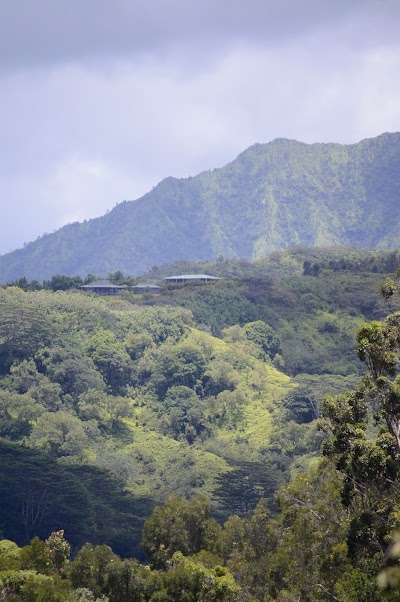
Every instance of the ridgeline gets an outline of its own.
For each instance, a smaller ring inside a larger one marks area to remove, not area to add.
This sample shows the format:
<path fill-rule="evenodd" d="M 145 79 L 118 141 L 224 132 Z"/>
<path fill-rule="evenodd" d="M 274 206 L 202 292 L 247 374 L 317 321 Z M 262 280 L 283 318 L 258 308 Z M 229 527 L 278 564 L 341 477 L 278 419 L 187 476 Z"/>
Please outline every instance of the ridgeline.
<path fill-rule="evenodd" d="M 293 140 L 277 139 L 270 143 L 253 145 L 227 166 L 184 179 L 167 178 L 139 200 L 122 202 L 105 216 L 82 223 L 69 224 L 52 234 L 46 234 L 23 248 L 0 257 L 0 283 L 23 277 L 42 280 L 56 274 L 104 274 L 118 269 L 136 276 L 154 266 L 181 260 L 209 261 L 220 256 L 228 258 L 260 258 L 275 250 L 283 249 L 291 245 L 322 246 L 345 244 L 367 249 L 391 248 L 400 246 L 400 133 L 388 133 L 351 145 L 329 144 L 305 144 Z"/>

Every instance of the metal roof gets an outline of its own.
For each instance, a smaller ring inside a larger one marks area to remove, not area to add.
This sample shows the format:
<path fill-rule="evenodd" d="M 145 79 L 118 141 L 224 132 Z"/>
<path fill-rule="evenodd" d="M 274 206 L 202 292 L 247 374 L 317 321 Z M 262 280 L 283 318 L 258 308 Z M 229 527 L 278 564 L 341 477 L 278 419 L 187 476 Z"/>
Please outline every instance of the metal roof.
<path fill-rule="evenodd" d="M 165 280 L 174 280 L 178 279 L 193 280 L 220 280 L 221 278 L 204 274 L 183 274 L 185 275 L 172 276 L 164 278 L 162 279 Z"/>

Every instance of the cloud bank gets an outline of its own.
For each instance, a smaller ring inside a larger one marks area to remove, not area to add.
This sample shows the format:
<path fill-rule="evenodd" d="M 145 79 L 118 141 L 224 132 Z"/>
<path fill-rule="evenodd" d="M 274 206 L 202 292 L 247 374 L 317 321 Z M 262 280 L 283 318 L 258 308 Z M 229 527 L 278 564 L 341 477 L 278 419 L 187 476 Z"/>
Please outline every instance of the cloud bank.
<path fill-rule="evenodd" d="M 232 3 L 225 0 L 146 0 L 57 0 L 0 0 L 0 126 L 1 136 L 0 187 L 2 214 L 0 229 L 0 254 L 67 223 L 100 215 L 120 201 L 139 197 L 166 176 L 183 177 L 225 164 L 251 144 L 285 136 L 307 142 L 353 142 L 388 131 L 400 130 L 400 44 L 398 40 L 400 5 L 396 0 L 249 0 Z"/>

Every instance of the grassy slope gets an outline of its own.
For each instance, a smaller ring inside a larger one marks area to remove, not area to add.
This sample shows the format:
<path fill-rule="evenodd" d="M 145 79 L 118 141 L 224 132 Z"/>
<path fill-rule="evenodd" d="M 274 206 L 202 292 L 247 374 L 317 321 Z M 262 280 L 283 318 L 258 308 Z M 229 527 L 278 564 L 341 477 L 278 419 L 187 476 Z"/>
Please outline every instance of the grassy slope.
<path fill-rule="evenodd" d="M 215 479 L 230 468 L 223 456 L 205 450 L 199 442 L 192 446 L 183 441 L 177 441 L 154 430 L 141 422 L 145 409 L 136 408 L 134 419 L 124 421 L 132 433 L 132 442 L 122 446 L 118 453 L 131 457 L 139 469 L 137 481 L 130 483 L 130 489 L 137 494 L 157 495 L 157 489 L 162 481 L 164 496 L 166 491 L 172 493 L 183 484 L 174 480 L 185 482 L 185 474 L 173 474 L 178 455 L 187 459 L 186 467 L 196 475 L 196 481 L 193 485 L 198 491 L 211 496 L 215 487 Z M 279 414 L 280 403 L 290 389 L 297 386 L 292 379 L 275 368 L 255 358 L 251 358 L 250 366 L 238 371 L 239 383 L 237 389 L 245 399 L 242 415 L 234 428 L 216 427 L 212 437 L 216 444 L 231 448 L 228 455 L 235 456 L 236 443 L 246 444 L 248 457 L 256 457 L 261 448 L 268 447 L 270 435 L 278 428 L 273 414 Z M 202 341 L 211 347 L 214 357 L 230 350 L 232 346 L 206 333 L 192 329 L 188 338 L 193 341 Z M 154 476 L 146 479 L 146 474 Z M 180 470 L 184 471 L 185 462 Z"/>

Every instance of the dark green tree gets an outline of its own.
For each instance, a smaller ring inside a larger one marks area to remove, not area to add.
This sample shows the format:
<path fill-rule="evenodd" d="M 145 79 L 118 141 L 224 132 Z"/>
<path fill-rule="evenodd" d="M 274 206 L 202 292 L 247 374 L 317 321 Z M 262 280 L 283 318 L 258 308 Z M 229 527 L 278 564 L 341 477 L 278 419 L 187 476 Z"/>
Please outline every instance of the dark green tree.
<path fill-rule="evenodd" d="M 231 470 L 217 477 L 216 481 L 218 485 L 215 495 L 225 516 L 234 513 L 240 515 L 247 515 L 253 511 L 260 499 L 272 499 L 274 493 L 279 485 L 282 481 L 282 474 L 272 465 L 259 462 L 240 461 L 233 464 Z"/>
<path fill-rule="evenodd" d="M 72 277 L 64 275 L 57 274 L 52 276 L 50 280 L 43 280 L 43 286 L 45 289 L 49 289 L 53 291 L 57 291 L 59 290 L 64 291 L 72 289 L 75 289 L 84 284 L 83 279 L 79 276 L 72 276 Z"/>
<path fill-rule="evenodd" d="M 103 377 L 109 388 L 112 393 L 118 395 L 125 392 L 125 388 L 131 381 L 133 365 L 132 361 L 123 344 L 117 341 L 115 335 L 112 331 L 104 330 L 99 330 L 90 340 L 87 347 L 87 350 L 95 365 Z"/>
<path fill-rule="evenodd" d="M 267 324 L 261 320 L 250 322 L 244 325 L 243 329 L 248 339 L 260 347 L 264 353 L 266 357 L 270 357 L 272 359 L 277 353 L 281 353 L 280 341 L 273 329 Z"/>

